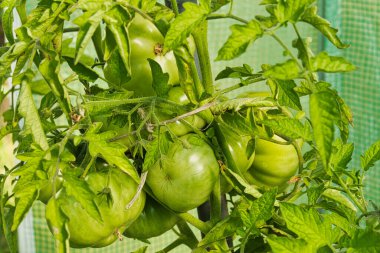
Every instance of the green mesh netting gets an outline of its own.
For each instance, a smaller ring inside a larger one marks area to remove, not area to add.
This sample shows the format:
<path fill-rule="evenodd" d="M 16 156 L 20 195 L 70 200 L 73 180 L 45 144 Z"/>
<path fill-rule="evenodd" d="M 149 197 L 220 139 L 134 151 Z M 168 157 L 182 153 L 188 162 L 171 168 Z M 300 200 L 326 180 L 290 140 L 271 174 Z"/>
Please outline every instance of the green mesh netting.
<path fill-rule="evenodd" d="M 354 166 L 360 166 L 359 156 L 369 145 L 380 138 L 380 111 L 375 109 L 380 107 L 380 72 L 376 70 L 380 63 L 380 6 L 377 0 L 338 0 L 330 1 L 320 1 L 321 11 L 334 26 L 339 28 L 342 39 L 352 45 L 348 50 L 337 52 L 329 42 L 320 38 L 312 27 L 304 25 L 301 30 L 303 36 L 313 36 L 313 48 L 326 50 L 333 54 L 340 54 L 346 57 L 358 66 L 358 70 L 353 73 L 342 75 L 327 75 L 323 77 L 335 85 L 343 97 L 353 110 L 355 126 L 352 130 L 351 140 L 356 143 Z M 273 39 L 269 38 L 258 41 L 255 45 L 250 47 L 248 52 L 238 59 L 228 62 L 228 66 L 238 66 L 246 62 L 258 70 L 260 63 L 272 63 L 282 59 L 282 51 L 278 49 L 276 43 Z M 54 243 L 51 235 L 47 228 L 44 216 L 44 205 L 36 204 L 33 208 L 33 224 L 35 243 L 35 253 L 54 252 Z M 230 34 L 228 27 L 234 23 L 230 19 L 222 22 L 210 22 L 209 27 L 210 32 L 209 41 L 212 60 L 217 56 L 217 50 Z M 141 242 L 125 238 L 122 242 L 117 242 L 110 246 L 100 249 L 89 249 L 73 250 L 73 252 L 101 253 L 124 252 L 130 252 L 142 246 Z M 380 202 L 380 169 L 372 168 L 366 181 L 366 188 L 368 197 L 376 202 Z M 258 0 L 238 0 L 234 6 L 234 13 L 248 19 L 256 14 L 263 14 L 263 9 L 252 10 L 252 5 L 257 6 Z M 149 248 L 149 252 L 154 252 L 161 249 L 175 239 L 173 233 L 168 233 L 157 238 L 152 239 Z M 281 31 L 280 37 L 289 43 L 295 37 L 291 29 Z M 215 75 L 226 66 L 226 62 L 215 62 L 213 71 Z M 174 250 L 171 252 L 190 252 L 185 246 Z M 232 83 L 224 82 L 217 85 L 227 85 Z M 262 89 L 265 85 L 261 85 L 253 88 Z M 30 6 L 34 5 L 32 0 Z"/>
<path fill-rule="evenodd" d="M 334 77 L 330 75 L 326 76 L 327 80 L 335 84 L 341 95 L 352 109 L 354 117 L 354 126 L 351 132 L 351 141 L 355 143 L 355 148 L 353 165 L 360 167 L 360 156 L 371 144 L 380 139 L 380 72 L 378 68 L 380 64 L 380 8 L 379 1 L 375 0 L 347 0 L 331 1 L 325 0 L 325 14 L 327 19 L 331 20 L 333 24 L 339 28 L 342 40 L 352 45 L 351 47 L 339 53 L 348 59 L 359 68 L 354 72 Z M 379 165 L 370 169 L 365 181 L 367 197 L 376 203 L 380 203 L 380 172 Z M 324 48 L 329 52 L 337 54 L 338 52 L 328 42 L 324 41 Z"/>

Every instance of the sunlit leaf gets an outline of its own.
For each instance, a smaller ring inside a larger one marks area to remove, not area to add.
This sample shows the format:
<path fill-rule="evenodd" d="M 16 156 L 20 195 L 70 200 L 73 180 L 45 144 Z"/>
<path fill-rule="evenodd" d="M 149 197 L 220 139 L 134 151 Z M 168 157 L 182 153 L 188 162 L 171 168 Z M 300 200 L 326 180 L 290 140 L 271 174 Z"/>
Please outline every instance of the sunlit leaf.
<path fill-rule="evenodd" d="M 230 28 L 232 33 L 219 51 L 216 60 L 230 60 L 239 56 L 245 52 L 250 43 L 254 42 L 257 39 L 262 36 L 263 32 L 262 28 L 260 27 L 260 23 L 255 20 L 251 20 L 248 24 L 242 25 L 232 25 Z"/>
<path fill-rule="evenodd" d="M 77 177 L 70 174 L 64 174 L 64 186 L 66 194 L 73 197 L 77 200 L 90 216 L 99 221 L 103 221 L 99 210 L 94 200 L 97 194 L 92 191 L 84 179 L 78 179 Z"/>
<path fill-rule="evenodd" d="M 46 207 L 46 220 L 49 225 L 52 229 L 52 232 L 55 239 L 55 244 L 56 252 L 63 253 L 69 252 L 70 247 L 69 242 L 68 219 L 61 210 L 59 204 L 53 197 L 48 203 Z"/>
<path fill-rule="evenodd" d="M 323 92 L 313 93 L 310 97 L 310 113 L 313 129 L 315 142 L 323 163 L 326 169 L 331 156 L 332 150 L 332 146 L 334 138 L 334 122 L 336 122 L 339 117 L 339 113 L 337 103 L 335 96 L 332 92 L 324 91 Z"/>
<path fill-rule="evenodd" d="M 195 29 L 207 18 L 207 14 L 209 13 L 209 9 L 202 5 L 198 5 L 190 2 L 187 2 L 183 4 L 185 11 L 180 14 L 171 24 L 169 29 L 165 37 L 164 48 L 168 50 L 174 49 L 181 45 L 185 39 L 189 36 L 191 32 Z"/>
<path fill-rule="evenodd" d="M 300 100 L 295 90 L 296 86 L 295 82 L 292 80 L 284 81 L 282 80 L 268 79 L 267 82 L 273 94 L 275 94 L 276 98 L 277 98 L 280 105 L 287 106 L 297 110 L 302 110 L 302 108 Z"/>
<path fill-rule="evenodd" d="M 293 139 L 296 139 L 301 138 L 307 141 L 311 141 L 313 137 L 311 132 L 310 125 L 308 124 L 302 124 L 299 120 L 292 118 L 281 118 L 277 119 L 276 118 L 272 119 L 268 119 L 263 121 L 262 123 L 267 126 L 268 126 L 272 129 L 277 133 L 281 135 L 287 136 Z"/>
<path fill-rule="evenodd" d="M 313 71 L 320 71 L 332 73 L 335 72 L 347 72 L 352 71 L 356 69 L 355 66 L 345 59 L 346 58 L 334 56 L 329 56 L 327 52 L 321 52 L 315 57 L 311 58 L 312 63 L 312 67 Z"/>
<path fill-rule="evenodd" d="M 317 14 L 317 8 L 316 6 L 312 6 L 306 10 L 301 19 L 303 21 L 310 24 L 320 31 L 320 32 L 338 48 L 342 48 L 341 49 L 349 47 L 349 45 L 345 44 L 341 41 L 337 35 L 338 30 L 332 27 L 330 23 L 326 20 L 321 17 Z"/>
<path fill-rule="evenodd" d="M 127 147 L 120 143 L 116 142 L 110 142 L 109 140 L 114 137 L 115 137 L 117 133 L 112 131 L 99 134 L 93 131 L 97 127 L 95 123 L 88 131 L 83 138 L 89 142 L 89 151 L 92 157 L 100 156 L 107 161 L 110 165 L 115 165 L 133 178 L 136 182 L 140 181 L 136 170 L 131 163 L 124 153 L 127 149 Z"/>
<path fill-rule="evenodd" d="M 29 82 L 31 79 L 26 76 L 22 82 L 19 96 L 18 101 L 19 106 L 18 109 L 19 113 L 25 118 L 25 123 L 24 128 L 26 132 L 30 132 L 33 136 L 34 141 L 44 149 L 46 149 L 49 147 L 45 133 L 43 128 L 41 122 L 32 94 Z"/>
<path fill-rule="evenodd" d="M 376 141 L 378 142 L 373 143 L 370 147 L 361 157 L 361 166 L 364 170 L 368 170 L 370 168 L 374 166 L 375 162 L 378 162 L 376 161 L 380 160 L 380 141 Z"/>

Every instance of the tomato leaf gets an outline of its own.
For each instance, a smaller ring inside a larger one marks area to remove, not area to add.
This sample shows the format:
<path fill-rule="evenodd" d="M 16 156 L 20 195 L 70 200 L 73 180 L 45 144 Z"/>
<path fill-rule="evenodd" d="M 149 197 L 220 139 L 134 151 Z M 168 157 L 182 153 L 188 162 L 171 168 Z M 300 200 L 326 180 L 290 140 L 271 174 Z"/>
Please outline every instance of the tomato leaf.
<path fill-rule="evenodd" d="M 337 229 L 333 229 L 330 223 L 322 219 L 316 210 L 312 208 L 306 209 L 301 207 L 294 204 L 284 202 L 280 204 L 280 209 L 284 219 L 288 228 L 299 236 L 300 239 L 304 239 L 317 249 L 318 248 L 325 245 L 331 245 L 336 239 L 339 234 Z"/>
<path fill-rule="evenodd" d="M 33 202 L 37 199 L 38 195 L 38 192 L 37 185 L 32 183 L 29 180 L 29 185 L 25 185 L 22 190 L 15 193 L 16 203 L 16 205 L 13 219 L 13 223 L 11 229 L 13 232 L 17 229 L 21 222 L 32 206 Z"/>
<path fill-rule="evenodd" d="M 357 229 L 354 235 L 349 244 L 349 246 L 347 250 L 348 253 L 362 253 L 375 252 L 379 252 L 380 250 L 380 240 L 377 239 L 380 238 L 380 233 L 377 231 L 369 229 Z"/>
<path fill-rule="evenodd" d="M 357 227 L 354 221 L 351 221 L 347 219 L 336 213 L 332 212 L 323 216 L 324 220 L 339 227 L 351 237 L 352 237 L 357 229 Z"/>
<path fill-rule="evenodd" d="M 11 231 L 12 222 L 14 213 L 14 208 L 5 208 L 2 210 L 5 210 L 5 214 L 1 214 L 2 219 L 2 223 L 1 226 L 3 229 L 3 234 L 7 241 L 7 243 L 11 253 L 18 253 L 18 243 L 17 238 L 18 236 L 17 231 Z"/>
<path fill-rule="evenodd" d="M 284 106 L 288 106 L 296 110 L 302 110 L 302 108 L 300 100 L 295 90 L 296 86 L 296 83 L 292 80 L 282 81 L 284 80 L 267 79 L 267 83 L 269 86 L 273 94 L 276 94 L 279 104 Z"/>
<path fill-rule="evenodd" d="M 206 19 L 208 14 L 210 11 L 207 6 L 194 4 L 194 3 L 187 2 L 183 4 L 185 11 L 180 14 L 171 24 L 169 29 L 165 37 L 164 48 L 169 51 L 176 48 L 182 44 L 183 42 L 191 33 L 194 30 Z"/>
<path fill-rule="evenodd" d="M 211 0 L 211 9 L 213 12 L 218 10 L 225 5 L 229 4 L 232 1 L 230 0 Z"/>
<path fill-rule="evenodd" d="M 314 252 L 312 247 L 308 242 L 303 239 L 298 239 L 286 237 L 283 237 L 271 235 L 271 236 L 267 237 L 268 242 L 271 248 L 273 253 L 286 253 L 284 252 L 293 253 Z"/>
<path fill-rule="evenodd" d="M 124 66 L 127 71 L 128 72 L 124 74 L 130 75 L 131 71 L 130 60 L 130 48 L 128 36 L 127 26 L 131 20 L 131 16 L 125 9 L 120 6 L 115 6 L 102 17 L 106 23 L 107 27 L 112 33 L 122 60 Z"/>
<path fill-rule="evenodd" d="M 80 79 L 85 80 L 89 82 L 93 82 L 96 81 L 99 76 L 96 72 L 89 67 L 81 63 L 80 62 L 75 64 L 74 62 L 74 58 L 69 57 L 67 56 L 63 56 L 63 57 L 66 61 L 72 70 L 77 74 Z"/>
<path fill-rule="evenodd" d="M 292 80 L 300 76 L 300 69 L 296 61 L 294 60 L 289 60 L 285 62 L 277 64 L 266 69 L 264 71 L 263 75 L 270 78 L 282 80 Z"/>
<path fill-rule="evenodd" d="M 276 198 L 277 190 L 276 188 L 271 188 L 270 190 L 263 193 L 261 197 L 251 203 L 250 204 L 247 210 L 239 210 L 240 213 L 243 221 L 244 225 L 248 227 L 248 228 L 256 226 L 256 222 L 261 221 L 265 221 L 269 220 L 272 216 L 273 207 L 275 203 Z"/>
<path fill-rule="evenodd" d="M 13 27 L 14 19 L 13 12 L 17 2 L 16 0 L 10 0 L 6 1 L 3 1 L 1 4 L 1 8 L 7 7 L 6 8 L 6 9 L 2 14 L 2 26 L 4 34 L 6 37 L 9 43 L 13 44 L 14 43 L 14 39 L 13 32 L 14 32 Z"/>
<path fill-rule="evenodd" d="M 61 210 L 55 198 L 51 198 L 46 207 L 46 220 L 50 227 L 52 228 L 52 232 L 55 239 L 55 244 L 56 252 L 63 253 L 69 252 L 70 247 L 69 242 L 68 219 Z"/>
<path fill-rule="evenodd" d="M 344 58 L 343 57 L 329 56 L 327 52 L 321 52 L 315 57 L 311 58 L 313 71 L 320 71 L 332 73 L 335 72 L 347 72 L 352 71 L 356 69 L 356 67 Z"/>
<path fill-rule="evenodd" d="M 228 78 L 239 78 L 252 76 L 252 69 L 249 65 L 245 64 L 241 67 L 227 67 L 219 73 L 215 79 L 216 80 L 218 80 Z"/>
<path fill-rule="evenodd" d="M 13 62 L 25 52 L 29 46 L 29 43 L 27 43 L 23 41 L 19 41 L 12 45 L 7 51 L 8 52 L 3 53 L 0 58 L 0 77 L 4 77 L 8 73 Z"/>
<path fill-rule="evenodd" d="M 223 128 L 228 129 L 228 131 L 232 131 L 233 132 L 237 135 L 244 136 L 252 136 L 254 133 L 254 127 L 255 127 L 252 122 L 250 122 L 247 118 L 243 116 L 238 113 L 225 113 L 220 116 L 223 120 L 223 122 L 219 122 L 221 123 Z"/>
<path fill-rule="evenodd" d="M 51 90 L 57 99 L 60 106 L 66 116 L 67 120 L 71 123 L 70 112 L 71 114 L 71 102 L 66 88 L 63 84 L 59 72 L 60 68 L 60 64 L 59 60 L 51 58 L 46 58 L 39 64 L 39 70 L 41 74 L 48 84 Z M 58 58 L 58 55 L 55 56 Z"/>
<path fill-rule="evenodd" d="M 330 23 L 326 20 L 321 17 L 317 14 L 317 7 L 315 6 L 311 6 L 313 7 L 308 8 L 302 16 L 301 21 L 308 23 L 313 26 L 317 29 L 332 43 L 338 48 L 343 49 L 349 47 L 349 45 L 347 44 L 342 43 L 338 36 L 337 35 L 338 30 L 330 26 Z"/>
<path fill-rule="evenodd" d="M 284 23 L 289 21 L 295 23 L 293 22 L 297 22 L 306 9 L 308 7 L 316 0 L 300 0 L 294 1 L 278 0 L 276 8 L 274 10 L 274 15 L 280 23 Z"/>
<path fill-rule="evenodd" d="M 376 161 L 380 160 L 380 141 L 376 141 L 378 142 L 373 143 L 368 150 L 367 149 L 363 155 L 361 155 L 361 167 L 366 171 L 370 168 L 374 166 L 375 162 L 378 162 Z"/>
<path fill-rule="evenodd" d="M 353 203 L 345 196 L 339 191 L 334 189 L 327 189 L 321 194 L 325 197 L 332 200 L 336 203 L 339 203 L 347 208 L 348 208 L 356 212 L 357 210 L 357 209 Z"/>
<path fill-rule="evenodd" d="M 241 219 L 238 217 L 230 216 L 220 221 L 215 225 L 213 227 L 198 244 L 198 247 L 206 246 L 213 243 L 221 240 L 233 235 L 237 229 L 243 225 Z"/>
<path fill-rule="evenodd" d="M 147 152 L 144 159 L 143 168 L 143 172 L 147 171 L 155 164 L 166 154 L 169 147 L 171 143 L 171 139 L 167 132 L 165 133 L 160 135 L 151 142 L 149 144 L 147 147 Z"/>
<path fill-rule="evenodd" d="M 315 205 L 323 192 L 325 189 L 323 184 L 319 184 L 321 185 L 311 187 L 307 189 L 308 203 L 310 205 Z"/>
<path fill-rule="evenodd" d="M 104 76 L 110 87 L 114 88 L 118 90 L 122 90 L 124 85 L 130 80 L 130 76 L 124 73 L 128 73 L 127 69 L 126 69 L 121 57 L 119 51 L 114 50 L 107 60 L 104 70 Z"/>
<path fill-rule="evenodd" d="M 347 169 L 347 164 L 351 161 L 353 152 L 354 150 L 354 144 L 350 143 L 350 144 L 343 143 L 341 139 L 337 139 L 333 144 L 334 151 L 331 156 L 330 161 L 330 165 L 336 170 L 343 170 Z"/>
<path fill-rule="evenodd" d="M 168 84 L 169 76 L 169 74 L 163 72 L 161 67 L 159 63 L 158 63 L 152 59 L 148 59 L 152 74 L 153 80 L 152 86 L 158 97 L 164 97 L 167 95 L 170 88 Z"/>
<path fill-rule="evenodd" d="M 232 99 L 225 101 L 220 102 L 214 106 L 210 107 L 214 114 L 219 114 L 224 112 L 228 110 L 237 111 L 241 110 L 242 108 L 249 107 L 271 107 L 276 106 L 274 102 L 269 100 L 265 100 L 265 98 L 261 97 L 256 97 L 252 98 L 238 98 Z"/>
<path fill-rule="evenodd" d="M 115 165 L 126 173 L 138 183 L 140 181 L 136 170 L 131 163 L 124 153 L 127 149 L 127 147 L 117 142 L 109 142 L 109 139 L 115 137 L 117 133 L 110 131 L 99 134 L 95 133 L 99 127 L 99 124 L 93 124 L 86 133 L 83 139 L 89 141 L 89 151 L 92 157 L 96 157 L 100 155 L 105 160 L 111 165 Z"/>
<path fill-rule="evenodd" d="M 242 25 L 232 25 L 230 28 L 232 33 L 224 44 L 219 50 L 216 60 L 230 60 L 235 58 L 239 56 L 245 52 L 250 43 L 254 41 L 263 35 L 263 31 L 261 27 L 259 22 L 255 20 L 251 20 L 248 24 Z"/>
<path fill-rule="evenodd" d="M 85 180 L 77 178 L 76 175 L 66 174 L 63 174 L 64 180 L 64 188 L 67 194 L 68 195 L 74 197 L 81 205 L 86 211 L 89 215 L 98 221 L 103 221 L 99 210 L 94 200 L 96 195 L 89 187 Z"/>
<path fill-rule="evenodd" d="M 85 50 L 92 37 L 100 23 L 104 14 L 104 10 L 100 9 L 95 12 L 87 12 L 77 18 L 73 21 L 76 24 L 80 27 L 80 29 L 77 36 L 76 45 L 76 51 L 74 64 L 77 64 L 84 53 Z"/>
<path fill-rule="evenodd" d="M 308 38 L 304 39 L 297 38 L 297 39 L 293 41 L 292 46 L 298 50 L 298 57 L 301 61 L 303 65 L 306 69 L 311 69 L 311 65 L 310 58 L 312 58 L 313 54 L 312 50 L 310 46 L 312 40 L 309 36 Z"/>
<path fill-rule="evenodd" d="M 232 177 L 236 182 L 244 188 L 244 193 L 246 193 L 254 197 L 255 198 L 260 198 L 262 195 L 258 189 L 254 186 L 249 184 L 246 180 L 239 175 L 228 168 L 226 168 L 226 170 Z"/>
<path fill-rule="evenodd" d="M 313 138 L 309 124 L 302 124 L 299 120 L 292 118 L 275 118 L 271 119 L 267 119 L 261 122 L 263 124 L 270 127 L 275 132 L 281 135 L 287 136 L 295 140 L 296 139 L 301 138 L 307 141 L 311 141 Z"/>
<path fill-rule="evenodd" d="M 326 169 L 328 168 L 328 164 L 332 151 L 332 146 L 334 138 L 334 124 L 339 116 L 338 108 L 335 96 L 332 92 L 326 91 L 314 93 L 310 96 L 310 113 L 313 129 L 315 142 L 325 168 Z"/>
<path fill-rule="evenodd" d="M 26 75 L 21 84 L 21 88 L 20 93 L 18 99 L 18 110 L 21 116 L 25 118 L 24 130 L 28 133 L 32 133 L 34 141 L 44 149 L 48 149 L 49 145 L 46 138 L 44 130 L 42 126 L 40 117 L 35 104 L 32 94 L 29 82 L 32 77 L 32 73 L 28 73 L 31 75 Z"/>

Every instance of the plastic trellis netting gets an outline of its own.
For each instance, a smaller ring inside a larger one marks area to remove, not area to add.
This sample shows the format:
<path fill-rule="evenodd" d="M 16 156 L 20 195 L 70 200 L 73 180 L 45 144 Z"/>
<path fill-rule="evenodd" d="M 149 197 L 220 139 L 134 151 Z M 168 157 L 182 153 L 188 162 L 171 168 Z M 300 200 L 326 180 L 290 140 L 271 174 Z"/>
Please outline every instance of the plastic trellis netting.
<path fill-rule="evenodd" d="M 353 110 L 355 127 L 351 130 L 351 141 L 356 142 L 353 165 L 360 167 L 360 154 L 374 142 L 380 138 L 380 72 L 377 68 L 380 64 L 380 5 L 378 0 L 319 0 L 320 11 L 335 27 L 339 28 L 339 34 L 345 42 L 352 45 L 348 50 L 337 52 L 329 42 L 319 37 L 312 27 L 306 25 L 301 29 L 303 36 L 307 34 L 312 37 L 314 50 L 325 50 L 334 55 L 339 53 L 346 57 L 358 67 L 357 71 L 339 76 L 326 75 L 321 77 L 333 84 Z M 20 241 L 20 253 L 37 253 L 54 252 L 54 242 L 46 224 L 43 204 L 36 203 L 33 208 L 33 215 L 29 215 L 20 230 L 20 236 L 25 239 Z M 257 69 L 261 63 L 271 63 L 282 57 L 282 50 L 272 50 L 278 48 L 275 41 L 269 38 L 259 41 L 253 46 L 240 58 L 230 62 L 214 62 L 214 76 L 226 66 L 240 66 L 245 62 Z M 211 58 L 215 59 L 218 49 L 230 34 L 228 27 L 235 22 L 229 20 L 221 22 L 209 22 L 210 35 L 209 40 L 210 48 L 215 50 L 210 52 Z M 145 244 L 136 240 L 125 238 L 122 242 L 117 242 L 105 248 L 99 249 L 73 249 L 72 252 L 104 253 L 131 252 Z M 375 202 L 380 202 L 380 171 L 378 167 L 371 170 L 366 181 L 366 195 Z M 253 9 L 252 6 L 257 6 L 258 0 L 236 0 L 233 12 L 248 19 L 256 14 L 264 14 L 264 9 Z M 155 252 L 163 248 L 175 239 L 174 234 L 170 232 L 152 240 L 148 252 Z M 290 28 L 282 32 L 281 37 L 290 43 L 295 36 Z M 185 246 L 173 250 L 173 252 L 190 252 Z M 35 1 L 30 1 L 30 8 L 35 5 Z M 223 85 L 229 85 L 225 81 Z"/>

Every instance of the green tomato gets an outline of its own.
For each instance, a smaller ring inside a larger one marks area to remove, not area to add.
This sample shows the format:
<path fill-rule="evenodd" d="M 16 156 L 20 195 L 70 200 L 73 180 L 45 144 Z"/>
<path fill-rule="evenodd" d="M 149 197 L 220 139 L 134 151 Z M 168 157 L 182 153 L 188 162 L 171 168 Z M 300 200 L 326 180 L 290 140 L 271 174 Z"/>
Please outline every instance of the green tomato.
<path fill-rule="evenodd" d="M 288 145 L 277 144 L 263 139 L 256 139 L 255 158 L 251 167 L 245 174 L 247 181 L 257 186 L 278 187 L 280 192 L 287 187 L 287 183 L 291 177 L 295 175 L 299 166 L 299 161 L 297 152 L 294 146 L 290 144 Z M 277 141 L 285 141 L 284 139 L 274 134 L 273 139 Z"/>
<path fill-rule="evenodd" d="M 132 238 L 136 238 L 142 240 L 147 239 L 158 236 L 164 233 L 169 230 L 178 222 L 178 218 L 175 214 L 168 210 L 156 201 L 153 199 L 148 197 L 146 201 L 144 209 L 142 213 L 137 220 L 132 223 L 127 229 L 124 233 L 125 236 Z"/>
<path fill-rule="evenodd" d="M 136 220 L 142 211 L 145 203 L 145 193 L 142 192 L 132 206 L 128 209 L 125 208 L 135 195 L 137 191 L 138 185 L 130 176 L 118 169 L 112 168 L 107 171 L 101 171 L 89 174 L 85 180 L 88 186 L 96 195 L 94 200 L 98 207 L 101 217 L 103 221 L 101 222 L 89 215 L 79 202 L 63 188 L 57 195 L 57 201 L 62 211 L 68 218 L 68 228 L 70 235 L 70 246 L 78 248 L 87 247 L 102 247 L 115 241 L 123 231 L 127 227 L 135 220 Z M 48 202 L 47 209 L 52 208 Z M 49 226 L 50 229 L 53 233 L 53 227 Z"/>
<path fill-rule="evenodd" d="M 171 50 L 164 55 L 162 53 L 162 47 L 164 43 L 164 37 L 153 23 L 136 12 L 135 16 L 128 26 L 128 30 L 130 49 L 131 79 L 124 84 L 123 87 L 128 90 L 133 91 L 135 96 L 154 96 L 155 94 L 152 84 L 152 75 L 150 65 L 147 59 L 152 59 L 159 63 L 163 72 L 169 74 L 168 85 L 179 84 L 179 75 L 174 54 Z M 108 60 L 104 70 L 105 78 L 112 83 L 119 83 L 119 80 L 115 80 L 114 71 L 113 69 L 120 61 L 117 49 L 111 54 L 111 58 Z"/>
<path fill-rule="evenodd" d="M 193 132 L 192 126 L 197 129 L 203 128 L 207 124 L 202 118 L 197 115 L 192 115 L 180 120 L 170 123 L 168 123 L 165 127 L 172 133 L 177 136 L 182 136 L 189 133 Z M 170 89 L 168 93 L 168 97 L 167 99 L 180 105 L 186 105 L 190 103 L 187 97 L 182 88 L 182 87 L 177 86 Z M 171 119 L 177 116 L 177 115 L 162 111 L 157 111 L 156 114 L 161 121 Z"/>
<path fill-rule="evenodd" d="M 213 150 L 205 141 L 195 134 L 188 134 L 181 137 L 169 146 L 166 154 L 163 154 L 160 160 L 150 168 L 147 178 L 147 183 L 158 200 L 174 211 L 179 212 L 185 212 L 199 206 L 207 200 L 215 184 L 219 177 L 219 165 L 217 161 Z"/>

